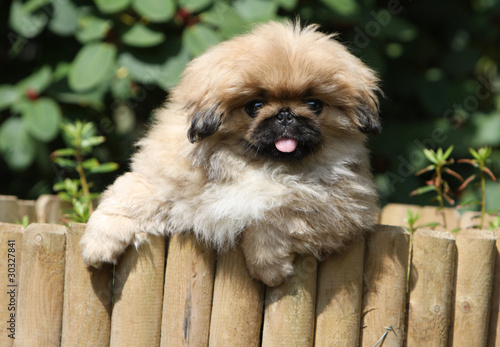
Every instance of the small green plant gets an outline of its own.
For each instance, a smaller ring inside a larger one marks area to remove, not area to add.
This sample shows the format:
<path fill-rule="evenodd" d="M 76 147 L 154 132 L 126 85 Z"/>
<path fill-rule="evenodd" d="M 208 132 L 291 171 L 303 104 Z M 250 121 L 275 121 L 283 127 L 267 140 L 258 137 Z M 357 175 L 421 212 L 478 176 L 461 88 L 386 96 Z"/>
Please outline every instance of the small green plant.
<path fill-rule="evenodd" d="M 447 167 L 455 162 L 450 156 L 453 150 L 453 146 L 450 146 L 444 153 L 441 147 L 437 151 L 426 149 L 423 150 L 424 155 L 431 163 L 430 165 L 416 173 L 417 176 L 430 171 L 433 171 L 432 178 L 426 182 L 426 185 L 417 189 L 410 193 L 410 196 L 419 195 L 434 191 L 437 194 L 433 200 L 438 202 L 440 211 L 443 219 L 443 227 L 447 229 L 446 217 L 444 211 L 444 201 L 451 205 L 454 205 L 454 201 L 451 197 L 451 190 L 447 181 L 443 178 L 443 174 L 446 173 L 462 181 L 464 180 L 459 174 Z"/>
<path fill-rule="evenodd" d="M 479 227 L 481 230 L 484 226 L 484 224 L 486 213 L 486 208 L 485 204 L 486 200 L 486 174 L 494 181 L 496 181 L 496 178 L 492 172 L 487 166 L 491 161 L 490 156 L 492 152 L 492 148 L 487 146 L 481 148 L 477 151 L 472 148 L 469 148 L 469 152 L 473 157 L 473 159 L 461 159 L 457 161 L 460 163 L 466 163 L 478 168 L 479 172 L 478 174 L 474 174 L 467 178 L 459 188 L 460 189 L 464 189 L 468 184 L 474 180 L 479 176 L 479 181 L 481 189 L 481 200 L 469 203 L 469 205 L 476 204 L 480 206 L 480 222 Z"/>
<path fill-rule="evenodd" d="M 489 223 L 490 227 L 490 230 L 494 231 L 496 229 L 500 228 L 500 216 L 496 216 L 494 220 Z"/>
<path fill-rule="evenodd" d="M 414 213 L 411 209 L 407 209 L 407 216 L 404 220 L 408 225 L 408 231 L 409 231 L 411 235 L 413 235 L 417 229 L 424 227 L 435 227 L 439 225 L 439 223 L 433 223 L 433 222 L 420 225 L 417 225 L 418 220 L 422 217 L 418 211 Z"/>
<path fill-rule="evenodd" d="M 59 198 L 72 204 L 72 208 L 65 211 L 64 218 L 66 222 L 78 222 L 83 223 L 87 222 L 93 210 L 93 205 L 92 200 L 97 198 L 100 194 L 89 191 L 94 183 L 88 181 L 89 174 L 96 174 L 112 172 L 118 168 L 118 164 L 110 162 L 108 163 L 101 163 L 95 158 L 90 156 L 94 147 L 100 145 L 105 141 L 105 137 L 101 136 L 97 136 L 97 131 L 95 125 L 90 122 L 83 122 L 78 120 L 74 123 L 67 123 L 62 125 L 63 139 L 68 147 L 54 151 L 50 156 L 53 162 L 64 168 L 77 171 L 78 177 L 77 179 L 66 178 L 62 181 L 54 184 L 54 190 L 58 192 Z"/>

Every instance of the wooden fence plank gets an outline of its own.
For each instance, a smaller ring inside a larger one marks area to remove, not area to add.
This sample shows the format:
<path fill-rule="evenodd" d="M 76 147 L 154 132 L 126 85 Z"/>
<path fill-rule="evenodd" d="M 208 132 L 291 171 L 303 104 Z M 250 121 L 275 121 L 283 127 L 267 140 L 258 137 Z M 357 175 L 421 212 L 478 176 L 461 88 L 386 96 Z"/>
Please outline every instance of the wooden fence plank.
<path fill-rule="evenodd" d="M 387 333 L 383 347 L 403 346 L 405 328 L 406 294 L 409 251 L 409 234 L 401 227 L 378 225 L 373 232 L 368 235 L 366 242 L 367 247 L 365 255 L 364 272 L 365 281 L 364 286 L 362 327 L 361 336 L 361 345 L 372 347 L 386 332 L 386 328 L 392 327 L 393 331 Z"/>
<path fill-rule="evenodd" d="M 496 238 L 494 234 L 488 231 L 474 230 L 460 230 L 456 238 L 457 256 L 456 283 L 454 313 L 454 323 L 451 330 L 451 340 L 454 346 L 485 346 L 487 341 L 489 315 L 493 280 L 494 254 Z"/>
<path fill-rule="evenodd" d="M 18 309 L 19 285 L 20 266 L 22 251 L 22 246 L 23 228 L 21 225 L 0 223 L 0 283 L 2 283 L 2 291 L 4 291 L 0 297 L 0 320 L 2 328 L 0 335 L 0 346 L 8 347 L 12 346 L 16 337 L 16 326 L 18 323 Z"/>
<path fill-rule="evenodd" d="M 17 203 L 18 212 L 17 215 L 18 221 L 21 222 L 25 216 L 28 217 L 28 221 L 29 223 L 33 223 L 37 222 L 37 216 L 35 204 L 36 204 L 35 201 L 31 200 L 18 200 Z"/>
<path fill-rule="evenodd" d="M 420 209 L 421 218 L 418 220 L 417 225 L 422 225 L 430 223 L 439 223 L 439 226 L 444 228 L 444 223 L 443 219 L 442 214 L 437 207 L 431 206 L 425 206 Z M 446 220 L 447 227 L 446 229 L 451 232 L 460 228 L 460 216 L 457 210 L 453 208 L 444 208 L 444 213 Z"/>
<path fill-rule="evenodd" d="M 467 211 L 463 213 L 463 214 L 460 221 L 460 228 L 462 229 L 475 228 L 479 228 L 480 220 L 480 212 L 471 211 Z M 483 227 L 484 229 L 488 229 L 490 227 L 490 223 L 494 221 L 496 217 L 491 215 L 486 215 L 484 219 L 484 223 Z"/>
<path fill-rule="evenodd" d="M 81 255 L 79 242 L 85 230 L 85 224 L 74 224 L 67 229 L 66 261 L 65 272 L 64 301 L 63 311 L 62 346 L 89 347 L 109 346 L 110 336 L 112 286 L 112 266 L 108 264 L 104 265 L 100 270 L 93 268 L 87 268 Z"/>
<path fill-rule="evenodd" d="M 410 274 L 409 293 L 409 313 L 407 342 L 409 346 L 447 346 L 448 340 L 448 334 L 451 322 L 452 301 L 455 258 L 455 239 L 449 232 L 439 232 L 428 229 L 420 229 L 413 235 L 413 251 Z"/>
<path fill-rule="evenodd" d="M 406 220 L 407 216 L 407 211 L 411 210 L 414 214 L 420 211 L 421 207 L 416 205 L 396 204 L 392 203 L 388 204 L 382 209 L 379 223 L 381 224 L 388 225 L 399 226 L 407 228 L 408 224 Z"/>
<path fill-rule="evenodd" d="M 40 223 L 49 223 L 58 224 L 62 223 L 63 209 L 70 208 L 70 203 L 63 201 L 61 201 L 57 195 L 42 195 L 35 201 L 35 206 L 37 217 L 37 221 Z"/>
<path fill-rule="evenodd" d="M 120 258 L 115 269 L 115 281 L 113 291 L 113 307 L 112 314 L 110 346 L 122 347 L 123 346 L 146 347 L 159 346 L 160 338 L 165 261 L 165 236 L 151 236 L 149 242 L 142 245 L 138 250 L 130 246 Z"/>
<path fill-rule="evenodd" d="M 334 254 L 319 264 L 316 315 L 315 346 L 356 346 L 359 341 L 363 278 L 364 256 L 364 238 L 355 242 L 344 252 L 340 254 Z"/>
<path fill-rule="evenodd" d="M 61 337 L 63 302 L 66 230 L 64 226 L 45 224 L 31 224 L 24 232 L 22 245 L 23 251 L 20 276 L 18 318 L 19 316 L 18 337 L 15 341 L 14 346 L 55 346 L 59 345 Z"/>
<path fill-rule="evenodd" d="M 500 345 L 500 229 L 496 229 L 494 234 L 497 238 L 495 245 L 494 253 L 495 259 L 495 263 L 493 275 L 493 289 L 492 296 L 491 309 L 489 321 L 488 338 L 488 347 L 494 347 Z"/>
<path fill-rule="evenodd" d="M 13 196 L 0 195 L 0 222 L 7 223 L 18 223 L 18 216 L 17 197 Z"/>
<path fill-rule="evenodd" d="M 241 248 L 238 245 L 235 249 L 218 255 L 214 287 L 212 312 L 210 326 L 209 346 L 215 347 L 220 346 L 259 346 L 262 321 L 262 313 L 264 293 L 264 286 L 261 282 L 251 278 L 248 273 Z"/>
<path fill-rule="evenodd" d="M 294 275 L 288 280 L 279 286 L 272 288 L 268 287 L 266 290 L 266 301 L 264 319 L 264 324 L 262 342 L 262 346 L 313 346 L 314 337 L 316 284 L 317 280 L 317 261 L 312 255 L 296 255 L 294 262 Z"/>
<path fill-rule="evenodd" d="M 161 347 L 170 346 L 174 347 L 183 346 L 208 346 L 209 331 L 215 270 L 215 252 L 209 250 L 198 243 L 193 235 L 174 235 L 169 241 L 165 280 L 162 322 Z"/>

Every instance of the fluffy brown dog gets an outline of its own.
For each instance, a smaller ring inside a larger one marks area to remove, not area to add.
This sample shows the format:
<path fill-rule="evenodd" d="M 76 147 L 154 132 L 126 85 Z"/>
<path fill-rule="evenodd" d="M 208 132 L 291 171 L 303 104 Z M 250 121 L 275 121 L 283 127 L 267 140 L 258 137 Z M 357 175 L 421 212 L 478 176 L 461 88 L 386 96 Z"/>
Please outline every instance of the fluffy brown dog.
<path fill-rule="evenodd" d="M 120 177 L 103 195 L 101 204 L 91 217 L 81 243 L 84 259 L 88 265 L 98 266 L 102 262 L 114 262 L 129 244 L 137 246 L 147 240 L 147 234 L 170 234 L 191 231 L 200 239 L 220 250 L 241 244 L 250 274 L 271 286 L 278 285 L 293 272 L 293 258 L 296 253 L 322 254 L 339 250 L 350 240 L 362 234 L 373 226 L 377 210 L 377 196 L 370 172 L 368 152 L 364 145 L 368 133 L 380 133 L 377 94 L 379 90 L 374 73 L 331 36 L 320 33 L 314 24 L 301 29 L 299 25 L 272 22 L 257 27 L 250 33 L 219 44 L 189 64 L 178 87 L 172 91 L 171 100 L 157 113 L 155 122 L 147 136 L 138 143 L 139 149 L 132 159 L 132 171 Z"/>

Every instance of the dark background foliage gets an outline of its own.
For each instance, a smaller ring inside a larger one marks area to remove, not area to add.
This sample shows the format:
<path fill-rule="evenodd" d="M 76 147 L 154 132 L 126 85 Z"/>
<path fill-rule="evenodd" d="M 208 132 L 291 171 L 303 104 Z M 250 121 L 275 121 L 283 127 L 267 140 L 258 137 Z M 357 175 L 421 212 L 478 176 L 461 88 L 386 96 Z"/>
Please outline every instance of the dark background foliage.
<path fill-rule="evenodd" d="M 101 134 L 107 137 L 107 142 L 96 149 L 94 155 L 102 161 L 120 162 L 120 171 L 97 177 L 95 190 L 100 191 L 119 174 L 127 169 L 134 142 L 145 130 L 153 110 L 162 104 L 186 63 L 211 45 L 245 31 L 255 22 L 300 17 L 304 23 L 319 23 L 324 32 L 339 32 L 339 38 L 350 50 L 378 72 L 385 95 L 381 104 L 384 132 L 370 141 L 374 172 L 383 202 L 430 203 L 427 195 L 409 198 L 408 193 L 425 183 L 426 175 L 416 177 L 414 173 L 427 165 L 421 149 L 454 146 L 453 158 L 469 158 L 468 147 L 493 146 L 493 165 L 500 165 L 500 100 L 498 66 L 500 51 L 500 3 L 494 0 L 450 1 L 423 0 L 419 1 L 288 0 L 60 0 L 0 1 L 0 162 L 0 193 L 32 199 L 43 193 L 52 193 L 53 184 L 69 174 L 48 159 L 52 151 L 63 146 L 60 131 L 61 122 L 83 119 L 95 122 Z M 498 184 L 488 181 L 488 209 L 500 209 L 500 189 Z M 455 194 L 459 202 L 474 199 L 479 192 L 471 184 L 468 190 Z M 466 177 L 472 172 L 467 165 L 456 164 L 452 168 Z M 452 176 L 449 180 L 454 190 L 459 184 Z"/>

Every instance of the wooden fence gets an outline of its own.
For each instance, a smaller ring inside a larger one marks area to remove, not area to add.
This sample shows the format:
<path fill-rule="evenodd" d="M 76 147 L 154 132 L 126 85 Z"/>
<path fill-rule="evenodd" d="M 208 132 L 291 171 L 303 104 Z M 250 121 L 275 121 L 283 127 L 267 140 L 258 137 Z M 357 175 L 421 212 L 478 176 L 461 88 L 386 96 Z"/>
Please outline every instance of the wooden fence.
<path fill-rule="evenodd" d="M 78 243 L 85 228 L 83 224 L 65 226 L 45 223 L 57 221 L 59 201 L 46 195 L 35 202 L 20 201 L 12 197 L 0 197 L 0 223 L 0 240 L 0 341 L 1 346 L 264 346 L 500 346 L 500 263 L 498 233 L 466 229 L 456 234 L 422 228 L 411 237 L 403 226 L 407 208 L 422 209 L 423 219 L 435 217 L 435 209 L 389 204 L 381 213 L 381 223 L 394 225 L 380 225 L 365 239 L 353 243 L 347 252 L 333 255 L 318 264 L 312 256 L 298 256 L 295 260 L 296 274 L 280 287 L 269 288 L 248 276 L 240 249 L 217 255 L 197 244 L 192 236 L 178 236 L 168 239 L 156 237 L 138 250 L 128 248 L 115 267 L 105 266 L 99 270 L 87 270 L 81 258 Z M 14 223 L 29 213 L 32 223 L 26 228 Z M 459 227 L 471 220 L 454 216 L 453 222 Z"/>

